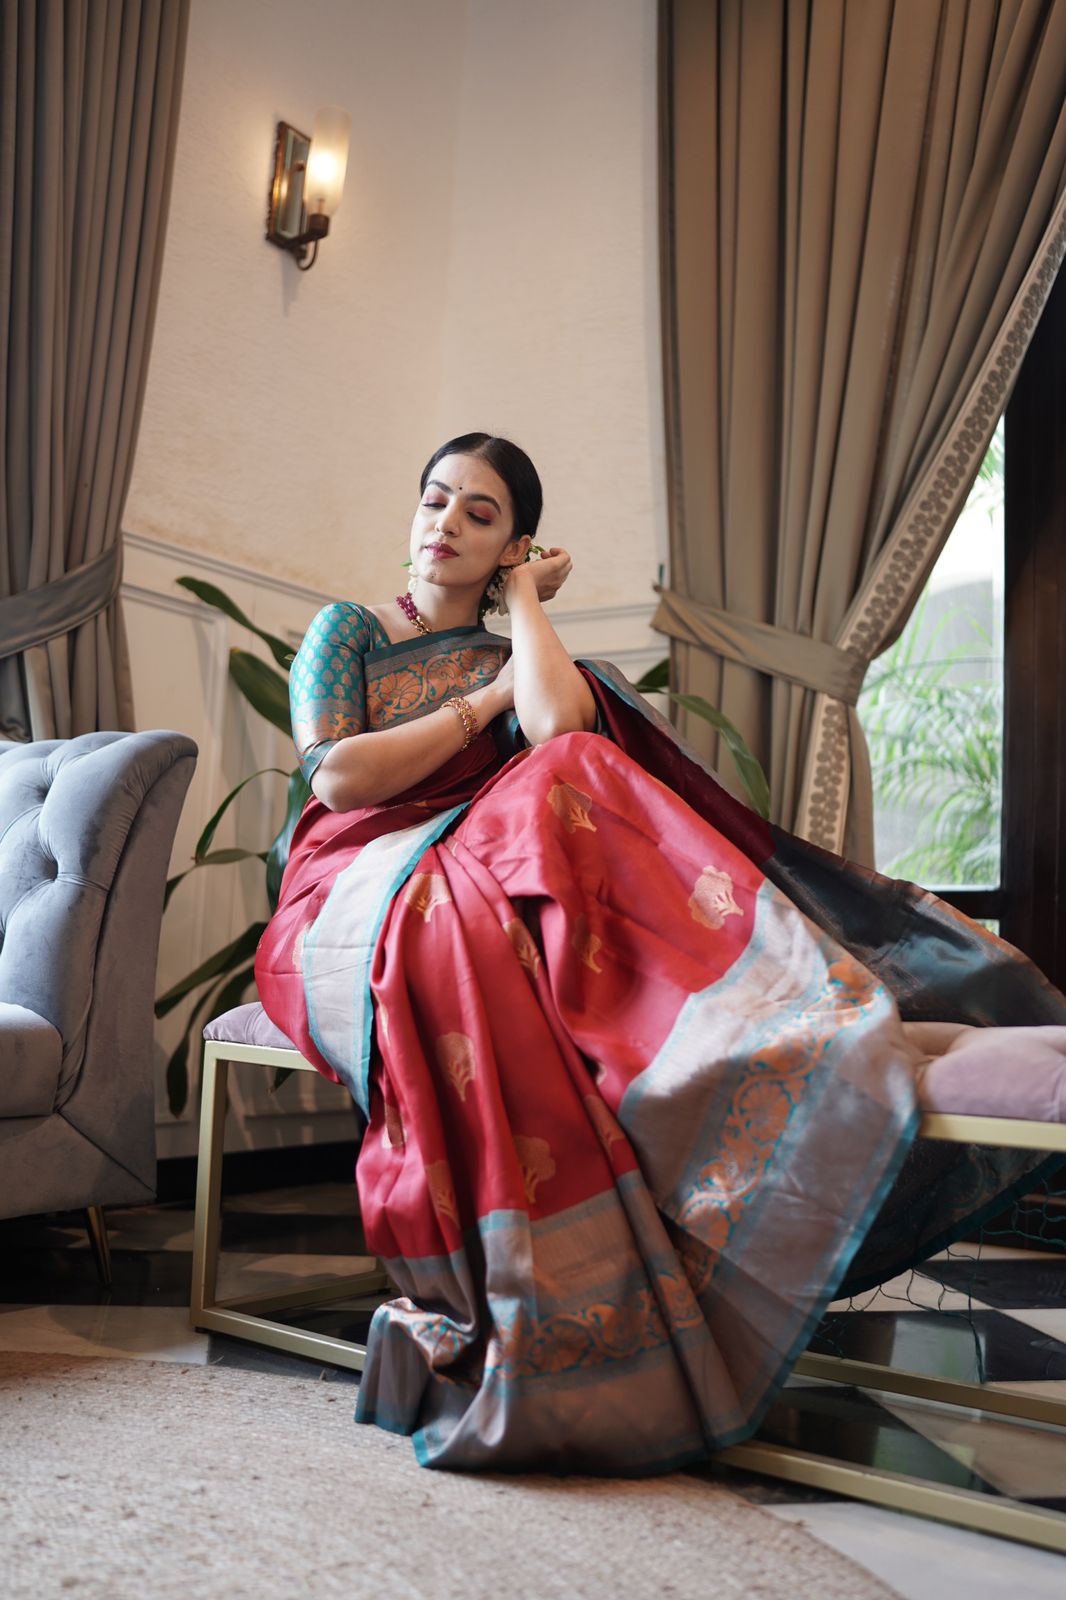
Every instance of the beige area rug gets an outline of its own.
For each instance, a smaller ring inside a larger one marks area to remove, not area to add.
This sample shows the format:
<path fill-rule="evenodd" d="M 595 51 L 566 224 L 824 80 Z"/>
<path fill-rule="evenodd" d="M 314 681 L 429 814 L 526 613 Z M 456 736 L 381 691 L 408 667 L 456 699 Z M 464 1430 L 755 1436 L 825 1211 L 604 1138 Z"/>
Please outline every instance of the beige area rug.
<path fill-rule="evenodd" d="M 185 1600 L 324 1600 L 365 1596 L 425 1600 L 572 1600 L 576 1597 L 758 1597 L 762 1600 L 883 1600 L 894 1591 L 807 1534 L 712 1483 L 679 1474 L 649 1480 L 458 1475 L 418 1467 L 409 1440 L 353 1424 L 354 1387 L 229 1369 L 138 1361 L 0 1354 L 0 1592 L 6 1600 L 150 1600 L 171 1596 Z"/>

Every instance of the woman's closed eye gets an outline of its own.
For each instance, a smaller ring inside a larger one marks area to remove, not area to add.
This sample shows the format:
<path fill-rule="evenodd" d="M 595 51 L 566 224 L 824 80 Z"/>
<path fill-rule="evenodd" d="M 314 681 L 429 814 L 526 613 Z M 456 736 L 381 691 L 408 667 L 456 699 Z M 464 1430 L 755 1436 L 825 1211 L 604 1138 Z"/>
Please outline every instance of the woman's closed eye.
<path fill-rule="evenodd" d="M 472 511 L 468 510 L 466 514 L 473 520 L 482 525 L 487 525 L 492 521 L 492 517 L 479 515 Z M 440 509 L 447 503 L 441 500 L 427 500 L 423 502 L 423 507 L 429 509 Z"/>

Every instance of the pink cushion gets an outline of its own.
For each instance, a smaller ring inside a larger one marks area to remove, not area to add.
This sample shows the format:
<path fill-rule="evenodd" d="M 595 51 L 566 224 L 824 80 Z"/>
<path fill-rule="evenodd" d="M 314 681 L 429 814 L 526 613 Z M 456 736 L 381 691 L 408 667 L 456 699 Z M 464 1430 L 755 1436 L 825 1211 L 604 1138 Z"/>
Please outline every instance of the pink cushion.
<path fill-rule="evenodd" d="M 982 1027 L 933 1022 L 903 1024 L 908 1040 L 924 1057 L 918 1068 L 919 1105 L 922 1111 L 1062 1123 L 1066 1121 L 1066 1027 L 1053 1025 L 1005 1027 Z"/>
<path fill-rule="evenodd" d="M 237 1006 L 208 1023 L 203 1030 L 204 1040 L 277 1049 L 297 1050 L 292 1042 L 269 1018 L 258 1001 Z"/>

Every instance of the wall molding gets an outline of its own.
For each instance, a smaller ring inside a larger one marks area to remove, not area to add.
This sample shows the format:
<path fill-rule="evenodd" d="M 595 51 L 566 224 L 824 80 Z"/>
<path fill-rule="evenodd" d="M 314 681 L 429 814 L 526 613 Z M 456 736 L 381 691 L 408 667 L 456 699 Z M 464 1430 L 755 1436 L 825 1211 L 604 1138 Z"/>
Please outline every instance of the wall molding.
<path fill-rule="evenodd" d="M 131 549 L 172 562 L 184 563 L 241 583 L 252 583 L 258 588 L 279 594 L 288 599 L 299 598 L 321 607 L 337 596 L 241 563 L 234 562 L 176 542 L 132 531 L 123 531 L 123 544 Z"/>
<path fill-rule="evenodd" d="M 281 578 L 268 572 L 159 537 L 131 531 L 123 531 L 123 542 L 130 549 L 171 562 L 185 563 L 234 581 L 278 594 L 289 600 L 304 600 L 318 608 L 343 596 Z M 601 630 L 603 626 L 645 628 L 657 608 L 657 598 L 651 592 L 646 602 L 607 606 L 553 607 L 549 614 L 553 621 L 569 631 L 591 626 Z M 139 598 L 153 592 L 123 582 L 123 592 L 136 593 Z M 493 619 L 493 630 L 507 634 L 507 624 L 500 625 L 501 619 Z M 190 600 L 183 603 L 196 610 L 205 610 L 201 602 Z M 669 646 L 665 636 L 655 635 L 663 638 L 663 651 Z"/>

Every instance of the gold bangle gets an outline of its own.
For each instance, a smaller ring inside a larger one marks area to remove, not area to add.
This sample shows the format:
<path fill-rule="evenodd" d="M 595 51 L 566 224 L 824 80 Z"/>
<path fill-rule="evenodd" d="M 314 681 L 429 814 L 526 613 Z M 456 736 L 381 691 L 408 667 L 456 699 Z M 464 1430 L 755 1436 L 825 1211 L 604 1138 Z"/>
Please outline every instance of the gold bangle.
<path fill-rule="evenodd" d="M 465 698 L 460 695 L 449 699 L 445 704 L 456 712 L 463 724 L 465 735 L 461 749 L 465 750 L 479 734 L 480 730 L 476 714 Z"/>

